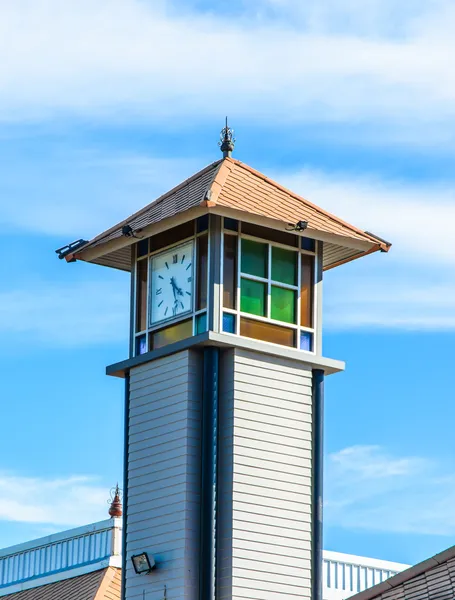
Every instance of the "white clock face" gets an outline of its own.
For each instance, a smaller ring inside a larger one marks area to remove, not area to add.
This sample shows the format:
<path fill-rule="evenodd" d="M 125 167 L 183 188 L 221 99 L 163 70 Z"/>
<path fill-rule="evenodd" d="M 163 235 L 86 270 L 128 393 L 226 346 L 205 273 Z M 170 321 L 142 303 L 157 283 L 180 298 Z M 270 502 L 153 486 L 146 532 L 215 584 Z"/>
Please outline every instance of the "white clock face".
<path fill-rule="evenodd" d="M 192 241 L 163 252 L 151 258 L 151 266 L 150 315 L 151 325 L 180 316 L 193 310 L 193 243 Z"/>

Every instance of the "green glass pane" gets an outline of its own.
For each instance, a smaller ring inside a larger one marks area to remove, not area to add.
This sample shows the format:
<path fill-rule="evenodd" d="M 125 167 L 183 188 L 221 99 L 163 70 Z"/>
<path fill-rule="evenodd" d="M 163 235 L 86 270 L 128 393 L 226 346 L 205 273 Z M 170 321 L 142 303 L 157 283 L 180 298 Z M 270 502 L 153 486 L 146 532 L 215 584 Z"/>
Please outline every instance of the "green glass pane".
<path fill-rule="evenodd" d="M 241 246 L 241 272 L 263 278 L 267 277 L 267 256 L 268 248 L 266 244 L 255 242 L 250 240 L 242 239 Z"/>
<path fill-rule="evenodd" d="M 277 281 L 291 285 L 296 285 L 297 277 L 297 253 L 276 247 L 272 247 L 272 280 Z"/>
<path fill-rule="evenodd" d="M 272 286 L 271 291 L 271 318 L 274 319 L 289 323 L 296 323 L 296 292 L 283 288 Z"/>
<path fill-rule="evenodd" d="M 249 280 L 241 278 L 241 311 L 260 316 L 266 316 L 266 284 L 264 283 Z"/>

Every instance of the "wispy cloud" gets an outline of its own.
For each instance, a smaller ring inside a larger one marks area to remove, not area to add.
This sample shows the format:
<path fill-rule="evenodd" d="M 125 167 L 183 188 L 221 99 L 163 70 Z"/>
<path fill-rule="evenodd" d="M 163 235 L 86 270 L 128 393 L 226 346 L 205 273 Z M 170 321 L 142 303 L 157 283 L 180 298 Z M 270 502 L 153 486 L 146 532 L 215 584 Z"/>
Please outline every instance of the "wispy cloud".
<path fill-rule="evenodd" d="M 455 10 L 450 0 L 433 2 L 403 3 L 401 10 L 391 8 L 397 3 L 368 2 L 369 8 L 358 2 L 351 2 L 342 10 L 332 1 L 323 10 L 317 2 L 305 3 L 279 1 L 256 3 L 248 9 L 249 2 L 233 18 L 176 7 L 177 2 L 141 2 L 137 0 L 68 0 L 63 4 L 57 0 L 4 0 L 0 7 L 0 53 L 5 57 L 0 66 L 0 116 L 7 120 L 41 118 L 66 113 L 89 114 L 101 118 L 129 119 L 139 115 L 157 120 L 185 120 L 189 114 L 219 115 L 221 111 L 253 119 L 269 116 L 280 122 L 328 121 L 335 122 L 375 120 L 389 123 L 388 132 L 396 138 L 402 128 L 407 132 L 425 127 L 430 135 L 435 125 L 448 122 L 454 115 L 455 77 L 449 57 L 454 53 L 453 29 Z M 235 91 L 226 95 L 226 84 Z M 447 126 L 440 129 L 447 136 Z M 413 139 L 421 138 L 421 130 Z"/>
<path fill-rule="evenodd" d="M 451 472 L 443 466 L 418 456 L 394 456 L 379 446 L 353 446 L 328 455 L 326 469 L 326 493 L 325 516 L 327 525 L 339 526 L 347 529 L 373 531 L 453 536 L 455 532 L 455 518 L 453 507 L 455 500 L 455 478 Z"/>
<path fill-rule="evenodd" d="M 57 284 L 41 281 L 29 281 L 29 287 L 0 292 L 0 333 L 4 336 L 12 333 L 17 341 L 22 333 L 27 333 L 27 345 L 37 344 L 41 346 L 74 346 L 116 342 L 126 340 L 128 321 L 126 317 L 129 310 L 128 281 L 122 286 L 112 282 L 86 282 L 70 284 Z"/>
<path fill-rule="evenodd" d="M 59 479 L 20 476 L 7 473 L 0 473 L 0 521 L 24 522 L 43 525 L 74 526 L 83 525 L 106 518 L 107 512 L 106 508 L 109 490 L 102 488 L 94 478 L 83 476 L 70 476 Z"/>
<path fill-rule="evenodd" d="M 73 143 L 64 144 L 44 139 L 38 142 L 39 152 L 29 150 L 27 145 L 16 139 L 0 147 L 0 194 L 2 209 L 0 213 L 0 223 L 4 226 L 21 231 L 30 231 L 46 235 L 90 238 L 147 204 L 204 165 L 192 159 L 174 158 L 170 159 L 123 152 L 117 149 L 106 151 L 82 148 Z"/>
<path fill-rule="evenodd" d="M 328 172 L 307 168 L 299 171 L 275 173 L 275 178 L 318 205 L 362 228 L 373 232 L 391 241 L 393 245 L 389 255 L 377 255 L 327 273 L 325 280 L 325 325 L 332 329 L 377 328 L 427 330 L 455 330 L 455 250 L 452 224 L 455 219 L 455 194 L 452 182 L 432 181 L 419 183 L 382 178 L 376 175 Z"/>

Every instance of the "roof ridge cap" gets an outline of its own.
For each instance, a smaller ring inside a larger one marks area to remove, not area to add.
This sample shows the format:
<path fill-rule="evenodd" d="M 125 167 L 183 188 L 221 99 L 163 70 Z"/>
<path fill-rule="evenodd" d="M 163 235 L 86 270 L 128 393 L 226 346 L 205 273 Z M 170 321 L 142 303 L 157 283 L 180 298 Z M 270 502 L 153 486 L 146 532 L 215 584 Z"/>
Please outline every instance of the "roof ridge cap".
<path fill-rule="evenodd" d="M 291 190 L 248 165 L 236 159 L 230 158 L 229 160 L 239 167 L 249 171 L 254 175 L 266 181 L 275 187 L 281 190 L 310 207 L 319 211 L 330 218 L 354 232 L 364 236 L 374 243 L 380 248 L 386 251 L 388 251 L 391 245 L 384 242 L 379 241 L 376 237 L 369 234 L 353 225 L 352 225 L 335 215 L 302 197 Z"/>
<path fill-rule="evenodd" d="M 235 162 L 230 157 L 221 158 L 220 165 L 215 176 L 207 190 L 211 193 L 200 202 L 202 206 L 212 207 L 216 206 L 220 194 L 229 175 L 232 171 L 232 166 L 229 164 Z"/>
<path fill-rule="evenodd" d="M 224 159 L 220 159 L 213 162 L 164 193 L 144 207 L 133 213 L 107 230 L 90 240 L 87 245 L 100 240 L 107 236 L 114 231 L 126 224 L 131 220 L 142 214 L 151 207 L 165 200 L 168 196 L 182 188 L 198 177 L 202 175 L 211 169 L 219 165 Z M 83 247 L 77 250 L 82 252 Z"/>
<path fill-rule="evenodd" d="M 105 598 L 105 594 L 108 590 L 111 584 L 114 580 L 116 573 L 115 568 L 110 566 L 104 569 L 104 573 L 101 578 L 99 585 L 93 600 L 102 600 Z"/>

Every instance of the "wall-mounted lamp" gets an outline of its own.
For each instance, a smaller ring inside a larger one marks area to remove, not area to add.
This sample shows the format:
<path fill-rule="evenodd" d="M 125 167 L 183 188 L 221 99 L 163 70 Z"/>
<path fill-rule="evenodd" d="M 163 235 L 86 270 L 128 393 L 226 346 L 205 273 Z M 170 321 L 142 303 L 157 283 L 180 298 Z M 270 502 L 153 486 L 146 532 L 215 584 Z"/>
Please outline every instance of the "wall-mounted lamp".
<path fill-rule="evenodd" d="M 141 575 L 150 573 L 156 566 L 155 562 L 152 556 L 150 559 L 146 551 L 142 553 L 137 555 L 132 556 L 131 558 L 135 572 Z"/>
<path fill-rule="evenodd" d="M 299 231 L 297 232 L 304 231 L 308 226 L 308 221 L 303 220 L 299 220 L 296 224 L 289 224 L 287 228 L 286 227 L 286 231 Z"/>

